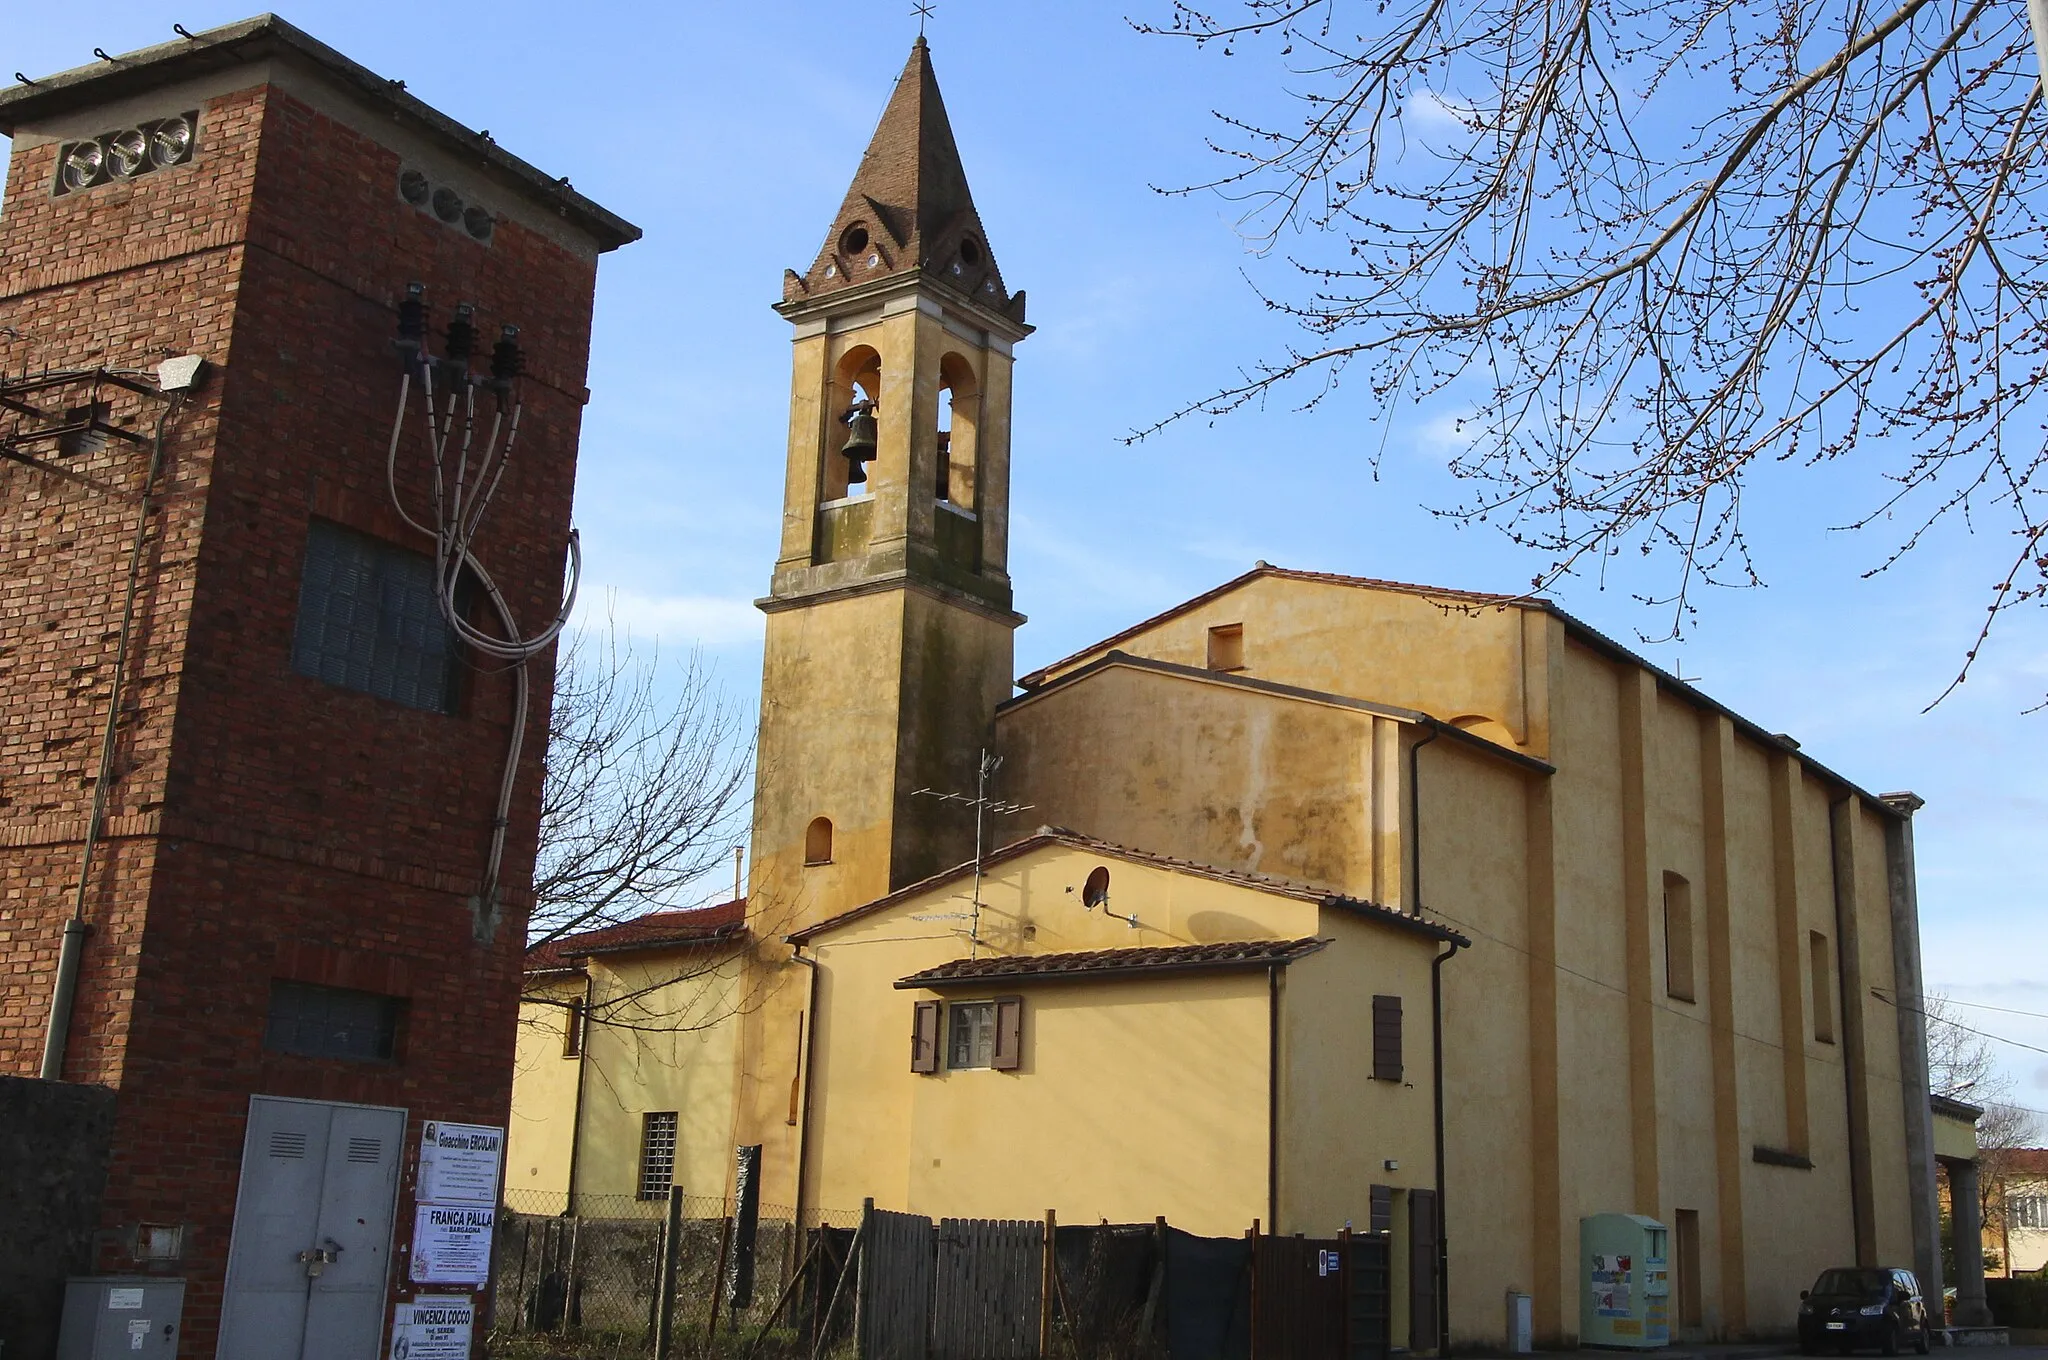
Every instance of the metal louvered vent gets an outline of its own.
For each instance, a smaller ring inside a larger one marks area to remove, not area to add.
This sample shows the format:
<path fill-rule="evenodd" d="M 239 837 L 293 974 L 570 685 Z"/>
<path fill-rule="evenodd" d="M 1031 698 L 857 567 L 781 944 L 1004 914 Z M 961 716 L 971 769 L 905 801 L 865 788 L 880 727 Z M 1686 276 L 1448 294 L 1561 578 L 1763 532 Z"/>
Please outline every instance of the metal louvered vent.
<path fill-rule="evenodd" d="M 62 196 L 112 183 L 131 181 L 142 176 L 188 162 L 192 157 L 198 136 L 198 114 L 196 110 L 103 133 L 93 138 L 61 144 L 52 195 Z"/>
<path fill-rule="evenodd" d="M 351 1163 L 366 1164 L 376 1164 L 381 1161 L 382 1145 L 380 1138 L 350 1137 L 347 1141 L 346 1160 Z"/>
<path fill-rule="evenodd" d="M 301 1159 L 305 1157 L 307 1148 L 307 1136 L 304 1132 L 274 1131 L 269 1139 L 269 1155 L 282 1158 Z"/>
<path fill-rule="evenodd" d="M 461 231 L 480 244 L 489 245 L 493 240 L 497 218 L 489 209 L 466 199 L 460 191 L 431 179 L 424 171 L 409 167 L 402 170 L 398 180 L 399 196 L 410 206 L 450 227 Z"/>

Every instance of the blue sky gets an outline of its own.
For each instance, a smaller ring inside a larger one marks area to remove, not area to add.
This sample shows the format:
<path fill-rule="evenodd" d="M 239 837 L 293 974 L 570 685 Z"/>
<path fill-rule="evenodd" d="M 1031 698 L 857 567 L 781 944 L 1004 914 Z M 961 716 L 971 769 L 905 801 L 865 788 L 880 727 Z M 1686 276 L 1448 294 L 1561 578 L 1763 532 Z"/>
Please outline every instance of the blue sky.
<path fill-rule="evenodd" d="M 1426 511 L 1458 499 L 1444 466 L 1457 409 L 1445 404 L 1377 410 L 1357 383 L 1306 416 L 1281 403 L 1216 422 L 1191 421 L 1135 448 L 1118 441 L 1285 340 L 1243 276 L 1279 284 L 1279 263 L 1248 254 L 1224 202 L 1154 192 L 1206 176 L 1209 109 L 1274 107 L 1277 71 L 1255 54 L 1227 60 L 1131 32 L 1119 6 L 1068 0 L 948 0 L 930 28 L 935 62 L 990 242 L 1010 285 L 1027 289 L 1037 334 L 1019 349 L 1013 501 L 1019 673 L 1243 571 L 1253 560 L 1486 589 L 1519 589 L 1542 565 L 1484 527 L 1461 530 Z M 436 5 L 308 0 L 283 16 L 638 223 L 647 237 L 603 262 L 577 505 L 589 566 L 588 600 L 674 652 L 700 645 L 738 700 L 751 706 L 758 683 L 761 594 L 774 553 L 787 399 L 788 327 L 771 312 L 783 269 L 812 259 L 916 31 L 905 0 L 857 8 L 813 3 Z M 1861 580 L 1889 543 L 1832 531 L 1877 493 L 1851 469 L 1768 468 L 1753 486 L 1746 527 L 1768 587 L 1708 594 L 1684 643 L 1641 650 L 1868 788 L 1916 790 L 1926 978 L 1961 1001 L 2048 1015 L 2048 929 L 2035 876 L 2047 803 L 2048 715 L 2021 716 L 2048 692 L 2048 627 L 2037 613 L 2005 622 L 1966 687 L 1926 715 L 1971 638 L 2006 541 L 1949 527 L 1894 573 Z M 46 73 L 169 38 L 173 21 L 195 30 L 248 15 L 239 2 L 14 4 L 7 5 L 6 72 Z M 1568 609 L 1624 642 L 1664 632 L 1669 620 L 1631 599 L 1664 584 L 1629 563 L 1607 582 L 1569 581 L 1555 594 Z M 1970 1023 L 2041 1050 L 1998 1046 L 2023 1104 L 2048 1110 L 2048 1020 L 1975 1009 Z"/>

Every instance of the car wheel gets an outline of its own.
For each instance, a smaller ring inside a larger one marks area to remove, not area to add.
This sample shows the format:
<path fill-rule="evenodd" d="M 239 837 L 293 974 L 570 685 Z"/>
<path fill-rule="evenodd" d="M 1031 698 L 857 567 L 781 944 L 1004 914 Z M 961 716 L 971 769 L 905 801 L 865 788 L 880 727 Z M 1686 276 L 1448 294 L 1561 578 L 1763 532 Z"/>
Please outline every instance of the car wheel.
<path fill-rule="evenodd" d="M 1916 1334 L 1915 1349 L 1917 1354 L 1924 1356 L 1930 1354 L 1931 1344 L 1930 1328 L 1923 1322 Z"/>
<path fill-rule="evenodd" d="M 1902 1350 L 1899 1324 L 1894 1320 L 1887 1327 L 1884 1334 L 1882 1346 L 1882 1353 L 1887 1356 L 1898 1356 Z"/>

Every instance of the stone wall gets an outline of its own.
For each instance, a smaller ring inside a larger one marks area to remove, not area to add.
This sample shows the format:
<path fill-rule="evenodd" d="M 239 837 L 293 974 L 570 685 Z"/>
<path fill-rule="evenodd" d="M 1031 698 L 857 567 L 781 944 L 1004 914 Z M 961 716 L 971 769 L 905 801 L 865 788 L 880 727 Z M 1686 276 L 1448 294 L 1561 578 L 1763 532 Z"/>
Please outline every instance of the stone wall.
<path fill-rule="evenodd" d="M 108 1087 L 50 1082 L 0 1075 L 0 1354 L 11 1360 L 45 1360 L 55 1352 L 65 1276 L 88 1270 L 106 1175 L 116 1096 Z"/>

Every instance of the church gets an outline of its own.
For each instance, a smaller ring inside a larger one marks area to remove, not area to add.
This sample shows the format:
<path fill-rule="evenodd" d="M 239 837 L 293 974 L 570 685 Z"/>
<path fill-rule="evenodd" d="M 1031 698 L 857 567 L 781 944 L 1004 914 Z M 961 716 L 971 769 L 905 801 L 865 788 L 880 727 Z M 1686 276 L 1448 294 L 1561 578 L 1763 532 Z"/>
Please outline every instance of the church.
<path fill-rule="evenodd" d="M 1383 1232 L 1392 1237 L 1398 1334 L 1417 1352 L 1504 1344 L 1504 1296 L 1529 1295 L 1537 1344 L 1570 1345 L 1582 1335 L 1581 1219 L 1640 1214 L 1667 1232 L 1673 1340 L 1785 1335 L 1816 1272 L 1851 1263 L 1915 1268 L 1930 1298 L 1941 1293 L 1909 794 L 1874 794 L 1545 600 L 1322 573 L 1266 563 L 1076 654 L 1017 677 L 1008 550 L 1013 360 L 1033 328 L 980 220 L 921 37 L 813 262 L 781 285 L 793 342 L 784 514 L 768 592 L 750 875 L 744 899 L 700 913 L 666 913 L 532 956 L 508 1160 L 507 1191 L 584 1197 L 726 1193 L 736 1146 L 760 1146 L 763 1200 L 800 1219 L 860 1206 L 956 1216 L 1171 1223 L 1202 1234 Z M 611 995 L 645 998 L 667 984 L 703 1022 L 666 1035 L 593 1023 Z"/>

